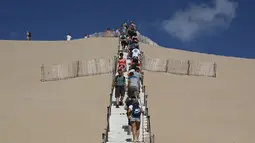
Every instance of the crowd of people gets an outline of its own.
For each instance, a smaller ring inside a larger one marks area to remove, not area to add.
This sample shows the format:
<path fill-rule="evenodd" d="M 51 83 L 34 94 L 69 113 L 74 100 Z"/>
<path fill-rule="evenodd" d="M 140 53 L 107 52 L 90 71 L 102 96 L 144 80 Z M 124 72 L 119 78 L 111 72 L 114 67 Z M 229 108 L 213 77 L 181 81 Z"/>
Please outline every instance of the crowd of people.
<path fill-rule="evenodd" d="M 118 64 L 118 73 L 115 78 L 113 87 L 115 88 L 116 106 L 116 108 L 120 108 L 118 107 L 123 105 L 126 111 L 129 129 L 128 132 L 130 135 L 132 131 L 133 138 L 133 142 L 137 142 L 139 138 L 140 128 L 141 115 L 145 112 L 144 111 L 140 104 L 138 100 L 140 99 L 139 92 L 140 94 L 140 86 L 143 78 L 141 70 L 140 71 L 141 65 L 141 57 L 142 57 L 139 46 L 139 41 L 137 37 L 136 29 L 136 25 L 131 21 L 128 26 L 127 22 L 123 24 L 122 25 L 119 31 L 119 36 L 121 47 L 121 52 L 119 53 Z M 123 55 L 123 51 L 128 53 L 127 59 L 125 59 Z M 124 105 L 124 101 L 125 94 L 127 91 L 127 97 Z M 123 72 L 128 72 L 128 73 L 127 77 L 124 76 Z M 128 60 L 132 61 L 128 64 L 127 65 L 127 60 Z M 126 84 L 126 77 L 127 79 L 127 86 Z"/>

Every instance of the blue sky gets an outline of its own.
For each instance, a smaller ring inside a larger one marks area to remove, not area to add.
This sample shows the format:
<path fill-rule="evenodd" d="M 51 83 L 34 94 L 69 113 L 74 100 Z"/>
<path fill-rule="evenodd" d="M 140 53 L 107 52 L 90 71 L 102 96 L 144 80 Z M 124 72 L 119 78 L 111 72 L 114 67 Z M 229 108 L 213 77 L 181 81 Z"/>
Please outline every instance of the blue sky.
<path fill-rule="evenodd" d="M 67 32 L 71 32 L 74 38 L 81 38 L 85 34 L 103 31 L 107 28 L 117 28 L 124 20 L 133 20 L 136 24 L 139 31 L 146 36 L 150 37 L 154 41 L 162 46 L 185 50 L 229 56 L 243 57 L 248 58 L 255 58 L 254 38 L 255 28 L 255 8 L 255 0 L 241 0 L 243 1 L 232 0 L 159 0 L 155 1 L 151 0 L 131 0 L 127 1 L 113 0 L 60 0 L 43 0 L 38 1 L 32 0 L 3 0 L 0 6 L 0 39 L 10 40 L 15 39 L 25 39 L 26 34 L 26 30 L 31 31 L 34 40 L 64 40 Z"/>

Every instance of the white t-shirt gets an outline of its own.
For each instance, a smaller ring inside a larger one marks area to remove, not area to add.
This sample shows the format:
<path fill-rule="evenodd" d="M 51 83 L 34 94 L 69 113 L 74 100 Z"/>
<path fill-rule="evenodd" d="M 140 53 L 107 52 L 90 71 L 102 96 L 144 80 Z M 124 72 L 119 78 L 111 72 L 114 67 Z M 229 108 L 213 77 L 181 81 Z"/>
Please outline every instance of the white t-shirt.
<path fill-rule="evenodd" d="M 67 35 L 66 37 L 68 42 L 69 41 L 73 38 L 72 37 L 71 35 Z"/>
<path fill-rule="evenodd" d="M 138 49 L 133 49 L 132 52 L 132 57 L 139 57 L 140 53 L 140 50 Z"/>

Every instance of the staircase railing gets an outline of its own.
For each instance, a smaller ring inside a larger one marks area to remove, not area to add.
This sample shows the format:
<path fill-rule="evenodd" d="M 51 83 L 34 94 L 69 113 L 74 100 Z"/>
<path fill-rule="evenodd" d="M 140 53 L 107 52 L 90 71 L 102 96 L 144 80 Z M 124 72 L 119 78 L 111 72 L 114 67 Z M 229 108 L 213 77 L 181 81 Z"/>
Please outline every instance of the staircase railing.
<path fill-rule="evenodd" d="M 110 97 L 109 106 L 107 106 L 107 128 L 106 126 L 105 131 L 106 132 L 102 133 L 102 143 L 104 143 L 108 142 L 108 134 L 110 131 L 110 123 L 111 109 L 112 103 L 113 93 L 114 87 L 112 86 L 114 83 L 115 76 L 117 71 L 117 64 L 118 64 L 117 60 L 117 56 L 114 56 L 114 65 L 112 71 L 113 69 L 112 74 L 112 79 L 111 88 Z M 118 46 L 117 48 L 119 48 L 119 43 Z"/>
<path fill-rule="evenodd" d="M 142 51 L 141 58 L 141 64 L 142 80 L 141 79 L 142 86 L 142 90 L 144 94 L 144 102 L 145 110 L 145 114 L 147 118 L 147 128 L 146 130 L 149 134 L 149 143 L 155 143 L 155 136 L 156 135 L 152 134 L 151 128 L 151 124 L 149 112 L 148 107 L 148 94 L 146 92 L 146 86 L 144 85 L 144 81 L 145 77 L 144 74 L 145 74 L 142 70 L 144 69 L 142 68 L 144 63 L 143 64 L 144 59 L 143 61 L 144 56 L 145 56 L 143 52 Z"/>

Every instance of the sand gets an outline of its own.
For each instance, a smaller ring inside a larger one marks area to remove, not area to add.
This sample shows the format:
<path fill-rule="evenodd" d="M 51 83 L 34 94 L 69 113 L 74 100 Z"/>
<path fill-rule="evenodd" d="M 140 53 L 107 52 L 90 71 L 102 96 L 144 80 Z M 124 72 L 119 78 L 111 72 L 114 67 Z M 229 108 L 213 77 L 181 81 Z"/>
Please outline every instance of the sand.
<path fill-rule="evenodd" d="M 116 52 L 118 39 L 100 39 L 96 39 L 52 42 L 0 41 L 0 89 L 0 143 L 7 143 L 65 143 L 76 142 L 74 143 L 95 142 L 101 142 L 101 134 L 106 126 L 106 108 L 109 103 L 109 96 L 112 78 L 110 74 L 87 77 L 51 82 L 40 82 L 40 67 L 42 63 L 50 65 L 55 64 L 64 63 L 77 60 L 85 60 L 93 58 L 103 58 L 112 57 Z"/>
<path fill-rule="evenodd" d="M 116 54 L 117 44 L 118 40 L 113 38 L 93 38 L 70 41 L 0 41 L 0 143 L 55 143 L 59 142 L 64 143 L 68 143 L 101 142 L 101 134 L 106 126 L 106 108 L 109 103 L 109 98 L 111 78 L 110 74 L 78 78 L 66 80 L 40 83 L 40 68 L 41 64 L 59 64 L 79 60 L 88 60 L 94 58 L 109 58 Z M 182 143 L 186 142 L 199 143 L 254 143 L 255 126 L 254 122 L 255 118 L 255 105 L 253 102 L 255 98 L 253 89 L 255 84 L 255 60 L 236 58 L 195 53 L 172 49 L 168 49 L 141 44 L 141 47 L 145 54 L 155 58 L 189 59 L 215 61 L 217 62 L 217 78 L 190 76 L 185 76 L 162 73 L 145 72 L 145 83 L 147 92 L 149 95 L 149 114 L 151 115 L 152 129 L 153 133 L 156 134 L 156 142 L 162 143 L 167 142 Z"/>

